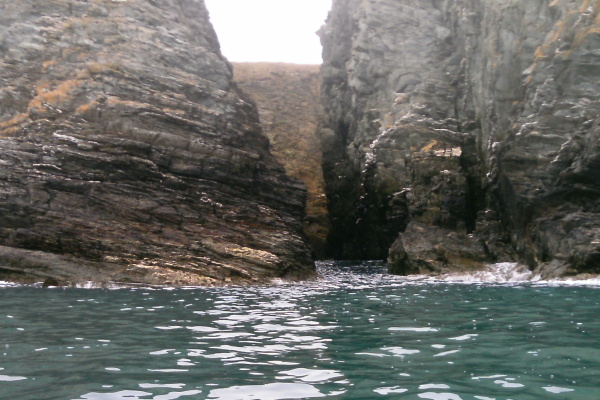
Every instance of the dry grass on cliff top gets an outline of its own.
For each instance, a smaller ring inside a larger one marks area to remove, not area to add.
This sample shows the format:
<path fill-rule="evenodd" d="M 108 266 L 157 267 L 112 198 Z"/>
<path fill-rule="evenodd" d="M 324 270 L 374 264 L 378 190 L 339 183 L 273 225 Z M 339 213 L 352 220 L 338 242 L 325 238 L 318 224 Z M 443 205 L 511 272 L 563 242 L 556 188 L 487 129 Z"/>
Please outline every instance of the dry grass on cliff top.
<path fill-rule="evenodd" d="M 276 63 L 234 63 L 234 79 L 242 90 L 250 96 L 258 106 L 262 125 L 265 133 L 270 139 L 273 153 L 285 167 L 289 174 L 304 181 L 310 191 L 315 188 L 315 180 L 319 181 L 317 186 L 321 185 L 322 178 L 314 175 L 320 171 L 321 161 L 320 139 L 316 136 L 320 112 L 319 99 L 319 66 Z"/>
<path fill-rule="evenodd" d="M 242 82 L 248 79 L 257 78 L 262 78 L 273 73 L 299 73 L 303 75 L 314 74 L 319 74 L 320 69 L 320 65 L 310 65 L 298 64 L 280 63 L 258 62 L 237 62 L 233 63 L 235 74 L 235 80 Z"/>

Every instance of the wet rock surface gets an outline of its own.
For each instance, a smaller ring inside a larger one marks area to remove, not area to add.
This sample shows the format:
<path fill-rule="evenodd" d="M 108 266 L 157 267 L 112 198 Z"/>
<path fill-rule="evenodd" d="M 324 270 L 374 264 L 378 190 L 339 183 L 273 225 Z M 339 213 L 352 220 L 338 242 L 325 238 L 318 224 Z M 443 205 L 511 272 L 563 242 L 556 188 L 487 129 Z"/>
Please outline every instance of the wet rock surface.
<path fill-rule="evenodd" d="M 276 63 L 233 63 L 234 71 L 234 79 L 238 86 L 254 100 L 259 110 L 261 123 L 265 134 L 270 140 L 272 153 L 284 166 L 289 175 L 300 180 L 306 185 L 308 193 L 304 229 L 312 249 L 317 257 L 325 257 L 325 247 L 330 228 L 322 169 L 322 155 L 321 142 L 318 133 L 323 118 L 319 100 L 320 78 L 320 66 Z"/>
<path fill-rule="evenodd" d="M 300 182 L 286 176 L 285 171 L 269 152 L 268 140 L 262 133 L 256 108 L 233 84 L 231 67 L 221 55 L 203 0 L 113 1 L 0 1 L 0 278 L 28 281 L 50 279 L 57 282 L 106 281 L 159 284 L 211 284 L 263 282 L 275 277 L 306 278 L 315 270 L 302 231 L 305 190 Z"/>
<path fill-rule="evenodd" d="M 439 269 L 446 266 L 469 267 L 474 262 L 520 261 L 540 271 L 547 267 L 555 274 L 600 273 L 600 170 L 598 145 L 600 100 L 599 62 L 600 52 L 600 1 L 583 0 L 472 1 L 335 0 L 328 22 L 320 32 L 324 48 L 322 96 L 331 128 L 325 131 L 324 168 L 333 227 L 329 242 L 335 256 L 343 258 L 385 258 L 389 255 L 391 270 L 401 273 Z M 445 253 L 469 255 L 464 263 Z M 422 243 L 429 243 L 443 253 L 425 249 Z"/>

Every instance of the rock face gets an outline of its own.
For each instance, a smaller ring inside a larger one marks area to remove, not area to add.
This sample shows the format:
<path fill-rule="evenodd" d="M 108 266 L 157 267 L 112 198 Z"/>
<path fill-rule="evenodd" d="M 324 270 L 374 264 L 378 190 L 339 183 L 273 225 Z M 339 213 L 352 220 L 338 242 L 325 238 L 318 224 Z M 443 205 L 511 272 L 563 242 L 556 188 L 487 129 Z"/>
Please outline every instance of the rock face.
<path fill-rule="evenodd" d="M 234 71 L 234 79 L 238 86 L 254 100 L 258 107 L 261 121 L 265 135 L 269 138 L 273 154 L 284 166 L 289 175 L 300 180 L 306 185 L 308 193 L 304 229 L 315 255 L 322 258 L 325 254 L 326 241 L 330 228 L 322 169 L 322 152 L 320 139 L 317 133 L 323 118 L 319 100 L 320 78 L 320 66 L 273 63 L 233 63 Z"/>
<path fill-rule="evenodd" d="M 301 278 L 312 275 L 314 267 L 302 231 L 305 191 L 301 183 L 288 177 L 270 153 L 268 139 L 262 135 L 256 108 L 232 83 L 232 68 L 221 55 L 203 0 L 144 1 L 140 0 L 25 0 L 0 2 L 0 279 L 37 280 L 48 278 L 53 282 L 111 281 L 159 284 L 210 284 L 264 282 L 274 277 Z"/>
<path fill-rule="evenodd" d="M 600 271 L 600 0 L 436 0 L 415 2 L 406 0 L 334 0 L 333 9 L 321 33 L 324 50 L 322 95 L 331 129 L 323 133 L 329 146 L 324 150 L 325 175 L 333 227 L 330 244 L 342 258 L 384 258 L 389 255 L 391 270 L 398 273 L 435 272 L 457 267 L 474 268 L 486 262 L 517 260 L 541 271 L 546 267 L 564 274 Z"/>

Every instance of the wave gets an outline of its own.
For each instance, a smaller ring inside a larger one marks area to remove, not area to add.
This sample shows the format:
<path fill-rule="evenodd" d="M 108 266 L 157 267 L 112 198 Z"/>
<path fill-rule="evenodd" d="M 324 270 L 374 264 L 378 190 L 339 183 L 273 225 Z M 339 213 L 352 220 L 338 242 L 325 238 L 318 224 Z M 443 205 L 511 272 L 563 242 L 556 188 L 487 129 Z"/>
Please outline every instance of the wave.
<path fill-rule="evenodd" d="M 549 285 L 547 284 L 581 286 L 600 286 L 600 276 L 591 276 L 587 275 L 571 277 L 563 277 L 549 280 L 545 280 L 538 274 L 532 271 L 526 266 L 519 263 L 506 262 L 488 265 L 486 269 L 478 271 L 448 273 L 433 277 L 431 276 L 420 275 L 408 278 L 412 280 L 436 282 L 461 283 L 527 283 Z"/>

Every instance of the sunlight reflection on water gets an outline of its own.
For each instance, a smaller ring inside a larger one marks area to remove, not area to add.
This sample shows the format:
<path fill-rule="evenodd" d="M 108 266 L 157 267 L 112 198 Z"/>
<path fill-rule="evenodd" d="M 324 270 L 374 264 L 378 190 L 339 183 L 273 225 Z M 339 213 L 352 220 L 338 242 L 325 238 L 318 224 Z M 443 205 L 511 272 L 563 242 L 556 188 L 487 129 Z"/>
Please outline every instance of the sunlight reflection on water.
<path fill-rule="evenodd" d="M 567 287 L 538 284 L 454 284 L 408 279 L 386 275 L 381 264 L 321 264 L 321 281 L 271 286 L 215 288 L 90 290 L 7 287 L 0 289 L 0 391 L 8 399 L 242 399 L 273 400 L 321 398 L 379 399 L 403 397 L 429 399 L 526 399 L 589 400 L 598 394 L 597 366 L 600 361 L 600 287 Z"/>

